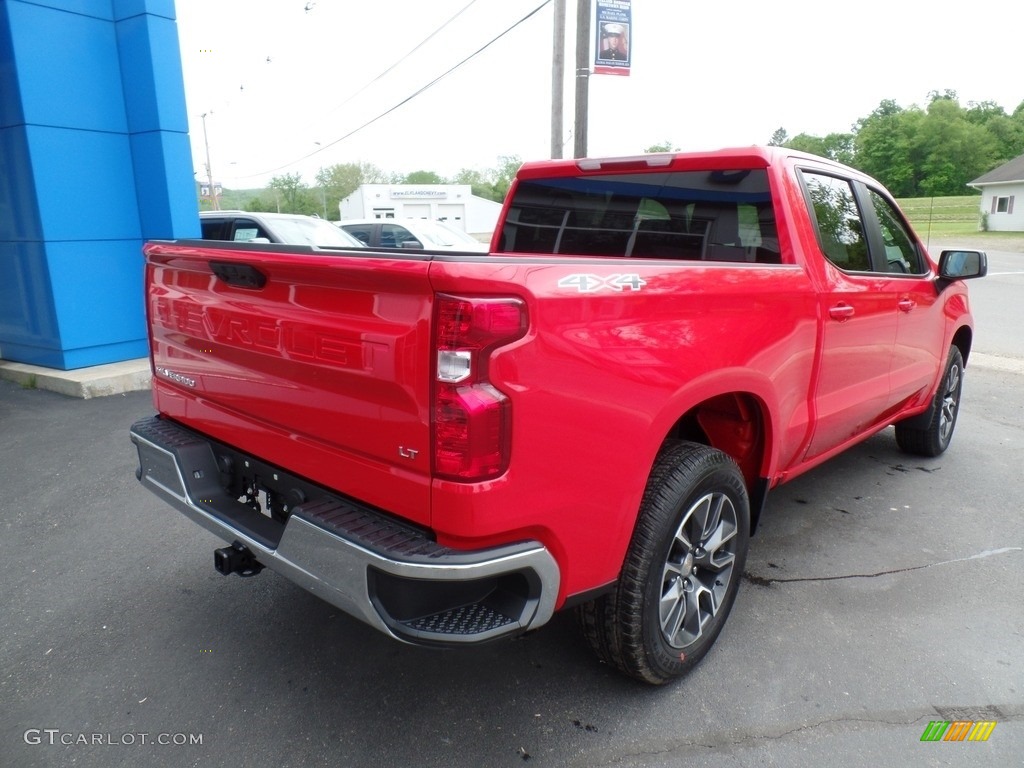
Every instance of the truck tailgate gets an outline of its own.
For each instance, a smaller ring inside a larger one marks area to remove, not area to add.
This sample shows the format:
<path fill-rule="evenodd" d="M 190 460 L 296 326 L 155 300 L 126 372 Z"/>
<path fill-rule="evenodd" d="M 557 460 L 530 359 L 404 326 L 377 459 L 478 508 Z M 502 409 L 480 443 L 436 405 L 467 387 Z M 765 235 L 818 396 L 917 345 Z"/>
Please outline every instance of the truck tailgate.
<path fill-rule="evenodd" d="M 154 404 L 160 413 L 272 463 L 287 466 L 296 473 L 423 524 L 429 524 L 430 425 L 429 418 L 431 292 L 428 278 L 429 256 L 310 250 L 277 246 L 218 249 L 181 242 L 153 242 L 146 245 L 148 301 L 154 374 Z"/>

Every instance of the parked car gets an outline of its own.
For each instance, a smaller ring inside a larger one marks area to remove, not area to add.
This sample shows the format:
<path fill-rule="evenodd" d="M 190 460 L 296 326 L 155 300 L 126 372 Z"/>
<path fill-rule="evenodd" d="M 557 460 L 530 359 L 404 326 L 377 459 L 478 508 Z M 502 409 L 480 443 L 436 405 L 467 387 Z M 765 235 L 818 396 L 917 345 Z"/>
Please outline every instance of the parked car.
<path fill-rule="evenodd" d="M 343 230 L 322 219 L 304 215 L 264 212 L 228 211 L 202 211 L 200 215 L 202 239 L 239 242 L 308 245 L 327 247 L 363 247 L 363 243 Z"/>
<path fill-rule="evenodd" d="M 418 249 L 487 252 L 490 244 L 480 242 L 467 233 L 442 222 L 425 219 L 359 219 L 342 221 L 337 224 L 343 230 L 359 239 L 366 246 L 376 248 L 411 248 Z"/>

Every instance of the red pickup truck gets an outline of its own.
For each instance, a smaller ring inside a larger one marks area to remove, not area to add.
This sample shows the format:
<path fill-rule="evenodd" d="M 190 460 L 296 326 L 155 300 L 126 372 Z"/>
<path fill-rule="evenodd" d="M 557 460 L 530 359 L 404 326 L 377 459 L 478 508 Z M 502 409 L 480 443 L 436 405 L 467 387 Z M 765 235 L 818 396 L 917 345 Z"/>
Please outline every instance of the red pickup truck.
<path fill-rule="evenodd" d="M 131 427 L 143 485 L 230 544 L 214 553 L 219 572 L 252 575 L 267 566 L 390 636 L 411 643 L 452 646 L 491 640 L 541 626 L 558 610 L 576 607 L 584 633 L 599 657 L 640 680 L 659 684 L 683 674 L 705 654 L 723 627 L 741 579 L 747 548 L 769 490 L 892 424 L 902 449 L 931 457 L 947 449 L 957 419 L 964 369 L 974 337 L 965 279 L 986 274 L 987 257 L 980 251 L 947 251 L 934 263 L 890 196 L 877 182 L 845 166 L 778 148 L 746 148 L 705 153 L 529 163 L 518 172 L 487 254 L 159 241 L 145 244 L 146 278 L 155 411 Z"/>

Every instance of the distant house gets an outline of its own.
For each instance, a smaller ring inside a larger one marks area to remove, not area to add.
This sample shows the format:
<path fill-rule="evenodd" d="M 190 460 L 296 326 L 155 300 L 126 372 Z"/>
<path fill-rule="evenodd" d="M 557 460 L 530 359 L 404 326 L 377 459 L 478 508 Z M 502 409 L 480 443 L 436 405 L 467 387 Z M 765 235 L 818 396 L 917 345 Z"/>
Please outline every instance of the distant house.
<path fill-rule="evenodd" d="M 502 206 L 496 202 L 473 195 L 470 185 L 449 184 L 431 185 L 365 184 L 339 203 L 339 212 L 341 220 L 370 218 L 385 219 L 422 218 L 442 221 L 474 235 L 491 233 L 495 227 Z"/>
<path fill-rule="evenodd" d="M 982 214 L 987 214 L 987 228 L 991 231 L 1024 231 L 1024 154 L 971 181 L 968 185 L 978 189 L 982 192 L 980 208 Z M 1015 198 L 1021 198 L 1015 204 Z"/>

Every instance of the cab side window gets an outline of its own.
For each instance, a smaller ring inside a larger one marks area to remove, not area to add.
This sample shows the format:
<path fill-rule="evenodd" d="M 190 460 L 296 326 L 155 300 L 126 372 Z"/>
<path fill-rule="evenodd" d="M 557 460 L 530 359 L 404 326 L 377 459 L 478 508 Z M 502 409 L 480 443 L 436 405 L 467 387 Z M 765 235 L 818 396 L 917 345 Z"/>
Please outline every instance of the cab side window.
<path fill-rule="evenodd" d="M 353 225 L 347 225 L 343 227 L 344 230 L 355 237 L 368 246 L 371 244 L 372 224 L 355 224 Z"/>
<path fill-rule="evenodd" d="M 403 227 L 392 224 L 381 224 L 381 245 L 387 247 L 417 247 L 422 248 L 423 246 L 408 230 Z M 411 245 L 404 245 L 409 242 Z"/>
<path fill-rule="evenodd" d="M 879 222 L 885 254 L 886 269 L 892 273 L 919 275 L 927 273 L 923 261 L 914 240 L 911 236 L 899 213 L 888 200 L 874 190 L 869 190 L 871 202 Z"/>
<path fill-rule="evenodd" d="M 202 236 L 203 240 L 227 240 L 227 235 L 228 223 L 225 219 L 204 218 L 200 220 Z"/>
<path fill-rule="evenodd" d="M 237 219 L 234 224 L 234 230 L 232 239 L 236 242 L 250 242 L 257 237 L 266 239 L 272 241 L 268 233 L 256 222 L 249 219 Z"/>
<path fill-rule="evenodd" d="M 803 171 L 802 175 L 816 220 L 820 246 L 827 259 L 844 271 L 868 271 L 872 270 L 865 230 L 864 221 L 859 209 L 853 189 L 849 181 L 835 177 Z"/>

